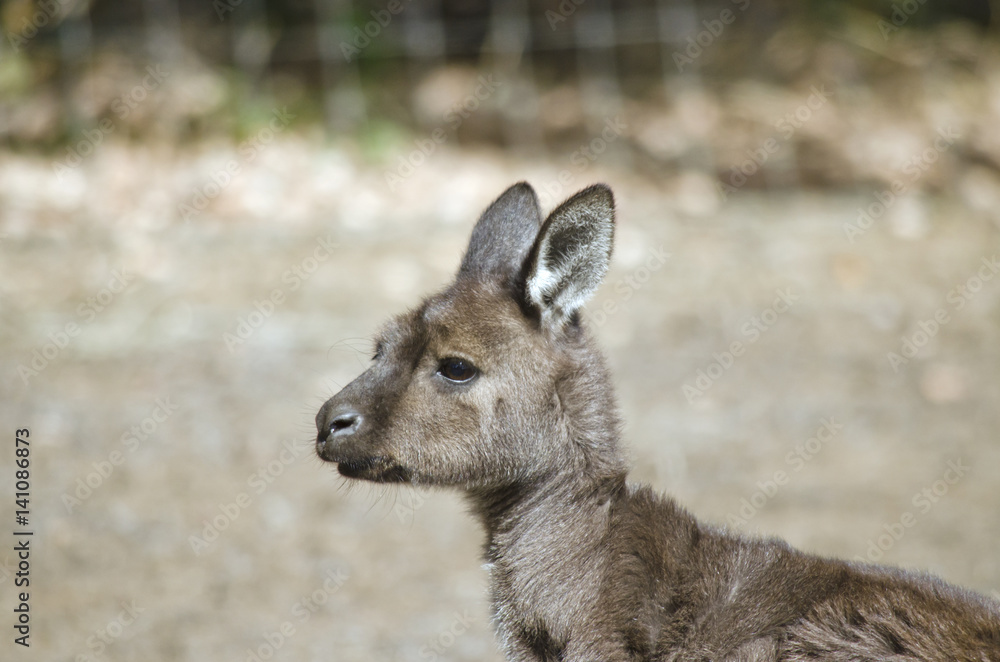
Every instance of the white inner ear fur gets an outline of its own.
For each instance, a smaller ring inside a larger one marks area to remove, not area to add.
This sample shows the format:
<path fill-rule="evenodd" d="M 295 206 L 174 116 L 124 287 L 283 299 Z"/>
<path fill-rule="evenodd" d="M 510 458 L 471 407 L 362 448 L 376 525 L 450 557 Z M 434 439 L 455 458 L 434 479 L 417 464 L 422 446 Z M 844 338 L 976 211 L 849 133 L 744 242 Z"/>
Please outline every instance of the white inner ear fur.
<path fill-rule="evenodd" d="M 546 321 L 562 321 L 569 317 L 593 295 L 607 271 L 611 252 L 613 231 L 613 208 L 592 199 L 585 199 L 567 209 L 559 210 L 540 238 L 535 266 L 527 284 L 528 295 L 532 303 L 540 308 Z M 571 247 L 567 254 L 552 255 L 551 238 L 560 235 L 578 235 L 568 243 Z"/>
<path fill-rule="evenodd" d="M 529 281 L 528 286 L 529 295 L 532 303 L 544 309 L 546 294 L 553 292 L 560 279 L 558 274 L 549 268 L 546 252 L 548 241 L 543 241 L 539 248 L 539 254 L 534 271 Z"/>

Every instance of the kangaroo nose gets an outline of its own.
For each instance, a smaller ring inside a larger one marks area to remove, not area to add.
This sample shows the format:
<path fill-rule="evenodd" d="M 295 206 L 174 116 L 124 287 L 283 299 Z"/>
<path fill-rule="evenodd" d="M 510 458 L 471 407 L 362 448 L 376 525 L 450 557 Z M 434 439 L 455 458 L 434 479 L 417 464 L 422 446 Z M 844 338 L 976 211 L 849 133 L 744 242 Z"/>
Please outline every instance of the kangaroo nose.
<path fill-rule="evenodd" d="M 362 423 L 363 419 L 361 414 L 353 410 L 346 410 L 338 413 L 331 418 L 328 424 L 321 426 L 318 432 L 319 442 L 324 443 L 330 440 L 336 443 L 355 433 Z"/>

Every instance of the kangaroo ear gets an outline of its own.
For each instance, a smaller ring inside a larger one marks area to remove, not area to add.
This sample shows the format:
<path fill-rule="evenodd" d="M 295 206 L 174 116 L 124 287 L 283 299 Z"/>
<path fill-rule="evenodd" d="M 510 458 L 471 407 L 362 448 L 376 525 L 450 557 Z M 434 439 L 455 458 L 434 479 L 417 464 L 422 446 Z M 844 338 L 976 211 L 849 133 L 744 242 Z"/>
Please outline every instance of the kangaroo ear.
<path fill-rule="evenodd" d="M 525 288 L 525 294 L 529 303 L 541 311 L 543 324 L 561 327 L 587 301 L 600 284 L 608 269 L 613 242 L 614 222 L 614 200 L 610 188 L 599 183 L 581 191 L 566 201 L 550 214 L 539 233 L 529 259 Z"/>
<path fill-rule="evenodd" d="M 473 230 L 469 245 L 459 270 L 459 276 L 468 275 L 475 276 L 498 275 L 510 280 L 518 277 L 537 235 L 542 219 L 537 197 L 532 187 L 523 181 L 510 187 L 486 209 Z"/>

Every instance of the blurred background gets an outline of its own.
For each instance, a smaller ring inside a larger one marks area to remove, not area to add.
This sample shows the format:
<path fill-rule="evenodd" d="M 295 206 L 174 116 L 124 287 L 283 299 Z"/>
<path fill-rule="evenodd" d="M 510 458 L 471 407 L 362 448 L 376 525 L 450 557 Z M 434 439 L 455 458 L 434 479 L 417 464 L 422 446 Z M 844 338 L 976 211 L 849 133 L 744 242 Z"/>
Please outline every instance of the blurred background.
<path fill-rule="evenodd" d="M 479 212 L 515 180 L 532 182 L 547 210 L 588 183 L 607 181 L 617 193 L 618 223 L 613 269 L 585 315 L 615 372 L 636 479 L 673 494 L 703 519 L 752 534 L 777 535 L 810 552 L 920 568 L 1000 599 L 1000 277 L 1000 46 L 996 2 L 766 0 L 506 1 L 142 0 L 6 0 L 0 9 L 0 410 L 9 443 L 0 457 L 3 484 L 14 486 L 14 430 L 31 429 L 31 501 L 31 531 L 31 649 L 11 642 L 17 562 L 12 535 L 0 555 L 5 660 L 497 660 L 480 557 L 481 533 L 456 494 L 347 484 L 312 454 L 318 406 L 365 367 L 376 325 L 448 282 Z M 0 506 L 4 523 L 16 521 L 12 486 Z"/>

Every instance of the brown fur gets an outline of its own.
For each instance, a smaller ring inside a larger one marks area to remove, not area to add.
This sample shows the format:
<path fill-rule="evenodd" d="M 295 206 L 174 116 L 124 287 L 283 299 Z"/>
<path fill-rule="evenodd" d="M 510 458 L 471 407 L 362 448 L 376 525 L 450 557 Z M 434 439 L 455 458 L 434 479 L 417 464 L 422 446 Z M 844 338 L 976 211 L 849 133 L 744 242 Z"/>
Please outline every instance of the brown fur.
<path fill-rule="evenodd" d="M 487 534 L 486 550 L 498 636 L 509 661 L 669 661 L 1000 662 L 1000 603 L 931 577 L 889 568 L 825 559 L 800 553 L 781 541 L 745 538 L 699 522 L 672 500 L 626 482 L 627 464 L 619 442 L 619 421 L 608 371 L 579 318 L 579 308 L 605 274 L 611 246 L 613 204 L 609 188 L 597 185 L 577 194 L 542 222 L 533 190 L 524 183 L 507 190 L 480 218 L 455 283 L 394 320 L 379 333 L 373 366 L 325 404 L 317 416 L 319 455 L 350 478 L 453 486 L 463 490 Z M 463 383 L 448 378 L 457 359 L 475 367 L 475 376 Z"/>

